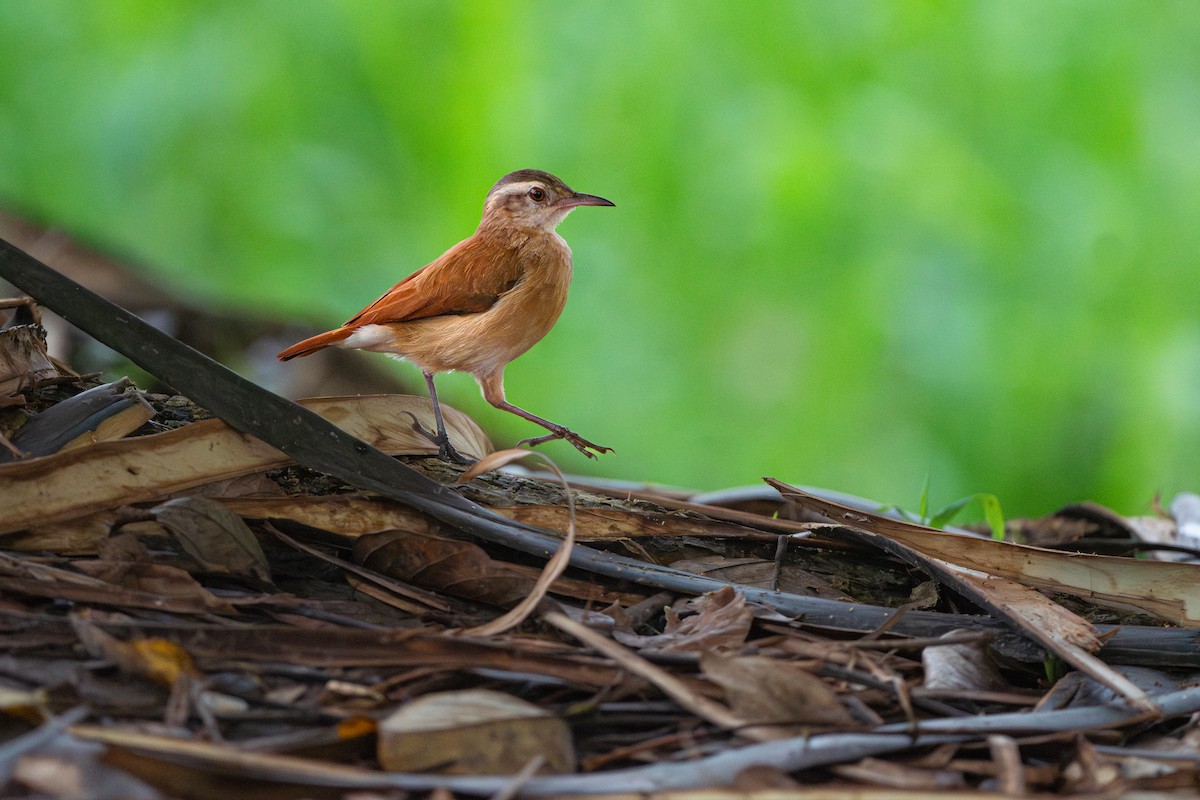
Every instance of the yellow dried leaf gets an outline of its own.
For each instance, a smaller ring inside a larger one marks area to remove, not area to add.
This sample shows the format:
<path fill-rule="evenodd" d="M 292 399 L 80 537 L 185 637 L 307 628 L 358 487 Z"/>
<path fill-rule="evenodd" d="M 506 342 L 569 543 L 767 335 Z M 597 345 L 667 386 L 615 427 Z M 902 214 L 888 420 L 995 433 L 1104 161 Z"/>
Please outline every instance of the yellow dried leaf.
<path fill-rule="evenodd" d="M 176 643 L 160 638 L 140 639 L 128 643 L 136 657 L 140 660 L 137 669 L 139 673 L 165 686 L 171 686 L 183 677 L 198 677 L 200 673 L 189 654 Z"/>

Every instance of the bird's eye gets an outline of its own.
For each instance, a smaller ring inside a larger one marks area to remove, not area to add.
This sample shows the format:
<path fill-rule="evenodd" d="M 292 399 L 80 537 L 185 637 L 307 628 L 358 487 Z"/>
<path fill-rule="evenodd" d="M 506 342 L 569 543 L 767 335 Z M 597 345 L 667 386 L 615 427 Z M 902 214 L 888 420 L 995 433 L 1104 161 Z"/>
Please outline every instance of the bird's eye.
<path fill-rule="evenodd" d="M 536 202 L 541 202 L 545 200 L 546 196 L 545 190 L 538 186 L 534 186 L 529 190 L 528 195 Z"/>

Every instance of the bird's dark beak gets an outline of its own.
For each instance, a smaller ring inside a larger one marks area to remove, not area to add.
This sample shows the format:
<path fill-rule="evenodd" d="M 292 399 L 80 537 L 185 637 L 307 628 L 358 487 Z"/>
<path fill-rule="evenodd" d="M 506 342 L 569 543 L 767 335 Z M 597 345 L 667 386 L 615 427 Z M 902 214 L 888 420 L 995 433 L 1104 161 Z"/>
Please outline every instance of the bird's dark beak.
<path fill-rule="evenodd" d="M 564 197 L 557 202 L 558 206 L 566 208 L 573 208 L 579 206 L 615 206 L 615 203 L 601 197 L 593 195 L 581 193 L 575 193 L 571 195 Z"/>

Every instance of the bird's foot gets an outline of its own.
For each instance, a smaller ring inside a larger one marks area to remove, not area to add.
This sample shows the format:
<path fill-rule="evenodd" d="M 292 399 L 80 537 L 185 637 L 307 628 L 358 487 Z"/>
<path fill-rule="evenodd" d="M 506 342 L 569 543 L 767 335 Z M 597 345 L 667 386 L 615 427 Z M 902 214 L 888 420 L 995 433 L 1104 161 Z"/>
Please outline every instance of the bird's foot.
<path fill-rule="evenodd" d="M 554 426 L 551 433 L 536 437 L 527 438 L 518 442 L 518 446 L 525 445 L 532 447 L 553 440 L 562 439 L 568 442 L 584 455 L 590 458 L 596 458 L 598 454 L 613 452 L 613 449 L 595 444 L 563 426 Z"/>
<path fill-rule="evenodd" d="M 474 464 L 475 461 L 464 456 L 450 443 L 448 434 L 440 434 L 423 427 L 413 412 L 403 412 L 408 415 L 412 421 L 411 429 L 419 435 L 425 438 L 438 447 L 438 457 L 444 461 L 466 465 Z"/>

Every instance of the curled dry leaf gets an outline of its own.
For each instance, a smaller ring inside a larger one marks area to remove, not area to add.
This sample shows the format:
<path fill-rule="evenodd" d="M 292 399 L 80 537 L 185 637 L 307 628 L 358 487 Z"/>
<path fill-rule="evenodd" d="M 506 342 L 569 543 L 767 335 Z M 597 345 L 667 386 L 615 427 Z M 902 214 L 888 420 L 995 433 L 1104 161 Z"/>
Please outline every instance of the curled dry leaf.
<path fill-rule="evenodd" d="M 265 583 L 271 583 L 271 573 L 265 553 L 254 534 L 240 517 L 216 501 L 201 497 L 186 497 L 169 501 L 150 509 L 155 519 L 177 539 L 184 550 L 206 571 L 222 574 L 253 577 Z"/>
<path fill-rule="evenodd" d="M 568 504 L 568 527 L 564 539 L 546 565 L 529 594 L 506 613 L 498 618 L 482 625 L 464 631 L 465 635 L 484 636 L 493 636 L 518 626 L 534 612 L 554 584 L 563 574 L 568 566 L 576 535 L 576 512 L 574 495 L 564 475 L 555 463 L 546 456 L 537 454 L 546 463 L 562 483 Z"/>
<path fill-rule="evenodd" d="M 676 642 L 663 648 L 667 650 L 695 650 L 708 651 L 718 647 L 732 648 L 743 645 L 752 625 L 753 613 L 746 605 L 744 596 L 730 587 L 724 587 L 717 591 L 709 592 L 685 602 L 679 612 L 670 606 L 663 611 L 666 617 L 665 634 L 677 637 Z M 691 611 L 698 612 L 694 614 L 685 613 Z"/>
<path fill-rule="evenodd" d="M 144 543 L 141 536 L 136 533 L 123 530 L 106 538 L 100 545 L 98 552 L 99 559 L 103 561 L 130 562 L 152 562 L 153 558 L 149 548 Z"/>
<path fill-rule="evenodd" d="M 10 327 L 0 332 L 0 396 L 12 395 L 31 385 L 35 382 L 57 376 L 59 372 L 49 358 L 46 345 L 46 331 L 39 325 L 29 324 Z"/>
<path fill-rule="evenodd" d="M 520 448 L 514 448 L 501 451 L 493 452 L 480 459 L 468 469 L 458 478 L 457 483 L 465 483 L 487 472 L 499 469 L 510 464 L 536 454 L 531 451 Z"/>
<path fill-rule="evenodd" d="M 771 726 L 765 738 L 784 738 L 803 734 L 810 726 L 856 727 L 855 720 L 842 704 L 833 690 L 823 681 L 795 663 L 764 656 L 736 656 L 705 652 L 701 658 L 701 667 L 705 675 L 723 688 L 728 702 L 736 714 L 750 722 Z"/>
<path fill-rule="evenodd" d="M 929 580 L 916 585 L 910 593 L 908 601 L 905 606 L 912 609 L 926 609 L 935 608 L 940 600 L 938 583 L 934 580 Z"/>
<path fill-rule="evenodd" d="M 743 645 L 751 629 L 753 614 L 746 604 L 743 596 L 731 587 L 724 588 L 687 601 L 680 611 L 668 607 L 664 611 L 667 621 L 662 634 L 650 636 L 638 636 L 627 631 L 614 630 L 612 637 L 623 644 L 643 650 L 670 652 L 707 652 L 717 648 L 733 649 Z M 688 614 L 691 610 L 699 613 Z"/>

